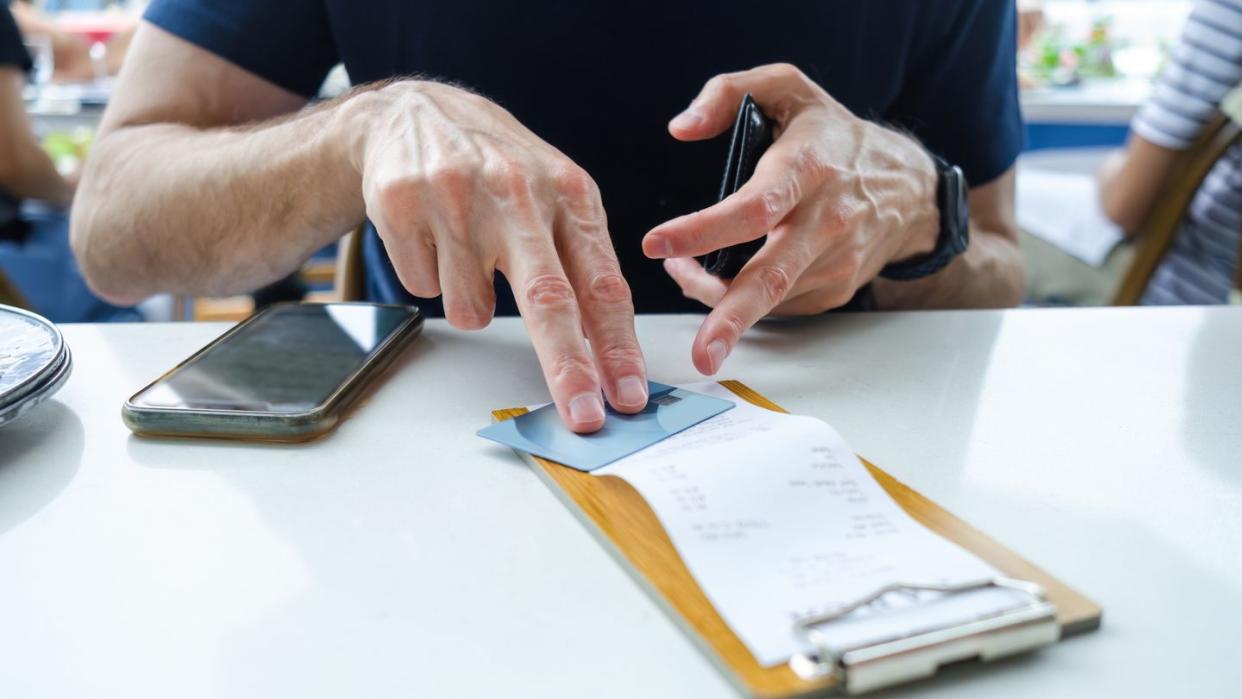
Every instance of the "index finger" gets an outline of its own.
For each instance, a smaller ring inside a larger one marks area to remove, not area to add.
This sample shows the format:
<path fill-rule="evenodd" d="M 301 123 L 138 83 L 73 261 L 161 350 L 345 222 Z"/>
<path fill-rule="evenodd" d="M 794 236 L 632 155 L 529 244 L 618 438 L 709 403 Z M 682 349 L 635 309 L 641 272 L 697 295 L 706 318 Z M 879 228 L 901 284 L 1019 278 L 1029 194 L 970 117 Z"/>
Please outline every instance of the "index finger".
<path fill-rule="evenodd" d="M 692 358 L 697 370 L 706 375 L 715 374 L 744 333 L 786 298 L 797 280 L 808 268 L 815 256 L 802 248 L 792 239 L 785 238 L 778 240 L 770 239 L 739 273 L 701 326 L 692 346 Z"/>
<path fill-rule="evenodd" d="M 787 138 L 778 141 L 761 157 L 751 178 L 738 190 L 718 203 L 705 209 L 670 220 L 651 230 L 643 239 L 643 251 L 649 258 L 693 257 L 707 254 L 723 248 L 757 239 L 767 234 L 792 212 L 806 193 L 817 185 L 823 170 L 814 151 L 798 143 L 797 139 Z"/>

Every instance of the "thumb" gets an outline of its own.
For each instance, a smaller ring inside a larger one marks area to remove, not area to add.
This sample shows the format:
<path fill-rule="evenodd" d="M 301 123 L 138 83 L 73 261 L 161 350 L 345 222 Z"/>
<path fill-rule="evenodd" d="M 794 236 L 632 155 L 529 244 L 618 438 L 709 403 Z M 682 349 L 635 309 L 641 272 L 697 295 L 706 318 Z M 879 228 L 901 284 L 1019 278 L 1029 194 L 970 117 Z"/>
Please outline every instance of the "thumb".
<path fill-rule="evenodd" d="M 739 107 L 745 94 L 729 76 L 718 76 L 708 81 L 700 93 L 685 110 L 671 120 L 668 127 L 671 135 L 679 141 L 698 141 L 712 138 L 724 132 L 732 126 Z"/>
<path fill-rule="evenodd" d="M 794 65 L 783 63 L 766 65 L 744 71 L 718 75 L 709 80 L 687 109 L 670 122 L 669 131 L 677 140 L 694 141 L 715 137 L 731 127 L 744 96 L 750 92 L 769 117 L 783 124 L 787 122 L 807 104 L 831 102 L 831 98 Z"/>

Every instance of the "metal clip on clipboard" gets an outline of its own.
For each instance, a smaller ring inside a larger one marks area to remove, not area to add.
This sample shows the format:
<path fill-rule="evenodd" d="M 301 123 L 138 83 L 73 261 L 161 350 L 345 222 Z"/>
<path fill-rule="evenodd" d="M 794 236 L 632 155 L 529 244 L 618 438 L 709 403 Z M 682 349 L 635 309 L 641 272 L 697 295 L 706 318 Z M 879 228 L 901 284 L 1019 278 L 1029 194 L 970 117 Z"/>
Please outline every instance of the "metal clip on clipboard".
<path fill-rule="evenodd" d="M 855 694 L 934 675 L 941 665 L 974 658 L 988 661 L 1055 643 L 1061 635 L 1055 616 L 1055 607 L 1047 599 L 1043 588 L 1039 584 L 1003 577 L 996 578 L 952 585 L 902 582 L 887 585 L 849 604 L 827 613 L 795 622 L 794 631 L 817 651 L 793 656 L 788 665 L 803 680 L 834 678 L 845 693 Z M 821 632 L 822 627 L 894 591 L 928 591 L 957 594 L 991 587 L 1017 590 L 1031 596 L 1031 604 L 961 624 L 931 629 L 865 646 L 845 648 L 831 648 Z"/>

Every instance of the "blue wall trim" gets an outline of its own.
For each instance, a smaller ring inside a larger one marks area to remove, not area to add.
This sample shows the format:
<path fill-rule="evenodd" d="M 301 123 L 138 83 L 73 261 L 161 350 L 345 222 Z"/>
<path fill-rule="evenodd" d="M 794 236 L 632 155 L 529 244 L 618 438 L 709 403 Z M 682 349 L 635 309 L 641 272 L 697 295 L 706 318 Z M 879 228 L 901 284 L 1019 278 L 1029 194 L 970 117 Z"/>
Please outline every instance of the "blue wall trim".
<path fill-rule="evenodd" d="M 1128 125 L 1087 123 L 1026 123 L 1025 128 L 1024 150 L 1028 151 L 1055 148 L 1096 147 L 1119 146 L 1124 144 L 1128 131 Z"/>

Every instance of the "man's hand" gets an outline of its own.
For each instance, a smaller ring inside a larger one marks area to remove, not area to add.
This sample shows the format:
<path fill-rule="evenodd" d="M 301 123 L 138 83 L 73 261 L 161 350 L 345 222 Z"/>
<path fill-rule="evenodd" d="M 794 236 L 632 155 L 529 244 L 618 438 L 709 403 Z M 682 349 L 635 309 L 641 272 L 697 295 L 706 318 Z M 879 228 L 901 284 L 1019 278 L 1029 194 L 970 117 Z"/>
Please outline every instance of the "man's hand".
<path fill-rule="evenodd" d="M 679 140 L 694 141 L 715 137 L 730 127 L 744 95 L 750 91 L 765 113 L 777 123 L 777 139 L 760 160 L 752 178 L 734 194 L 707 209 L 668 221 L 649 232 L 642 243 L 646 256 L 665 259 L 665 268 L 687 296 L 713 307 L 693 343 L 692 354 L 695 365 L 703 374 L 715 374 L 745 331 L 766 315 L 816 314 L 843 305 L 887 263 L 932 252 L 939 231 L 934 164 L 921 146 L 909 137 L 856 117 L 795 67 L 781 64 L 713 77 L 688 109 L 670 122 L 670 133 Z M 766 235 L 769 239 L 733 281 L 709 276 L 693 257 Z"/>
<path fill-rule="evenodd" d="M 585 433 L 601 428 L 605 415 L 600 386 L 616 410 L 632 413 L 643 409 L 648 398 L 644 361 L 636 339 L 630 290 L 619 269 L 597 186 L 583 169 L 520 124 L 512 115 L 483 97 L 443 84 L 407 80 L 354 96 L 344 106 L 344 118 L 357 120 L 356 166 L 361 175 L 367 215 L 375 225 L 403 285 L 417 297 L 443 296 L 446 317 L 455 328 L 476 329 L 488 325 L 494 313 L 493 271 L 500 270 L 509 281 L 561 417 L 572 430 Z"/>
<path fill-rule="evenodd" d="M 577 431 L 593 431 L 605 422 L 601 390 L 619 411 L 642 410 L 647 399 L 645 369 L 635 336 L 629 289 L 619 272 L 596 187 L 587 174 L 493 103 L 463 90 L 436 83 L 405 81 L 365 86 L 347 96 L 304 108 L 306 99 L 149 23 L 141 24 L 87 163 L 71 222 L 71 241 L 92 289 L 112 302 L 132 302 L 160 292 L 219 295 L 248 291 L 283 277 L 368 215 L 374 221 L 402 282 L 416 295 L 443 294 L 449 321 L 461 328 L 486 326 L 493 313 L 492 271 L 499 269 L 512 285 L 553 396 L 567 425 Z"/>

